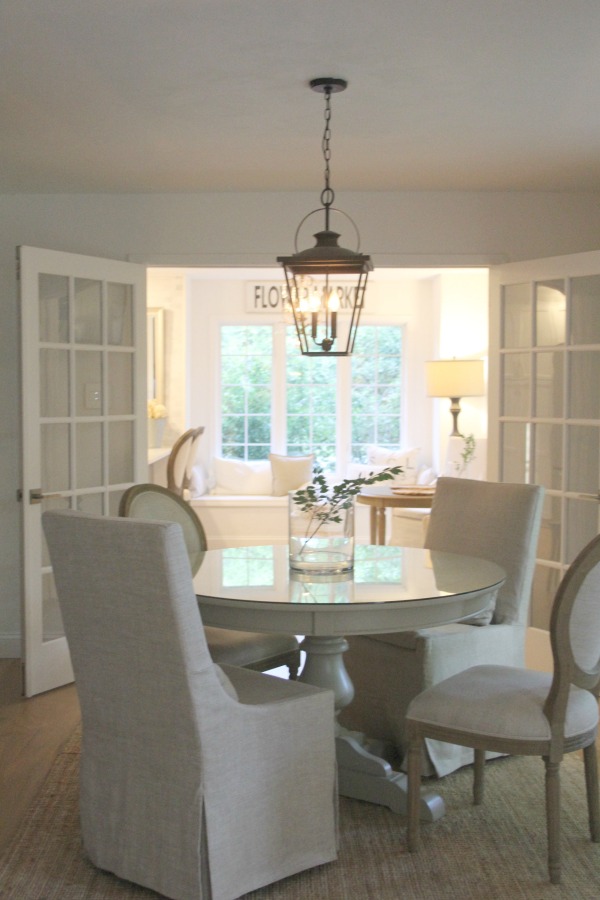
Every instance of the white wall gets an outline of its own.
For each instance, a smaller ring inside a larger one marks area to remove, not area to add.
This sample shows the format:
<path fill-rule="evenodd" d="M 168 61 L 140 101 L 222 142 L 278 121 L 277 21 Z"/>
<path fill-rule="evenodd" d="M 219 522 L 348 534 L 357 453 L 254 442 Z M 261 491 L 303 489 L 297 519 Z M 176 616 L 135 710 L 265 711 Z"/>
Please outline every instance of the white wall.
<path fill-rule="evenodd" d="M 20 484 L 19 344 L 15 249 L 20 244 L 162 265 L 272 265 L 276 256 L 291 250 L 296 225 L 317 200 L 312 193 L 227 194 L 66 195 L 0 195 L 0 363 L 2 375 L 0 411 L 0 655 L 15 651 L 20 629 L 20 508 L 15 496 Z M 481 265 L 597 249 L 600 242 L 600 195 L 596 193 L 533 193 L 380 192 L 340 194 L 339 205 L 359 223 L 363 249 L 371 254 L 376 266 Z"/>
<path fill-rule="evenodd" d="M 434 359 L 467 358 L 483 358 L 487 364 L 488 346 L 488 304 L 474 303 L 472 298 L 488 293 L 488 272 L 480 270 L 468 273 L 448 270 L 436 278 L 436 304 L 438 313 L 437 344 Z M 465 435 L 473 434 L 478 444 L 475 454 L 482 464 L 487 436 L 487 394 L 481 398 L 469 397 L 460 399 L 459 430 Z M 436 406 L 438 414 L 433 425 L 436 429 L 434 457 L 437 471 L 443 473 L 448 453 L 448 441 L 452 426 L 449 398 L 432 401 Z M 479 466 L 478 473 L 482 478 L 485 473 L 485 467 Z"/>

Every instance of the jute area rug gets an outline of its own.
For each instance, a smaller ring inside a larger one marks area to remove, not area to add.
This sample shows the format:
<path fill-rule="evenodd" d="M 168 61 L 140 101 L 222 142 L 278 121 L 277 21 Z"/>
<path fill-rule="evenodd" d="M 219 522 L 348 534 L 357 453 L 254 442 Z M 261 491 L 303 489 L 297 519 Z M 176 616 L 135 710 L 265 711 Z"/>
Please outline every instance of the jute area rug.
<path fill-rule="evenodd" d="M 495 760 L 486 766 L 486 797 L 483 807 L 471 806 L 471 769 L 462 770 L 434 784 L 446 801 L 446 816 L 437 823 L 423 827 L 423 846 L 418 854 L 406 853 L 404 820 L 381 807 L 340 798 L 340 853 L 337 862 L 305 872 L 245 896 L 245 900 L 396 900 L 400 898 L 476 900 L 560 900 L 598 900 L 600 896 L 600 845 L 589 841 L 582 762 L 575 753 L 564 760 L 562 771 L 562 815 L 563 885 L 553 887 L 547 882 L 543 766 L 540 759 L 516 758 Z M 59 754 L 34 805 L 0 861 L 0 897 L 4 900 L 121 900 L 128 898 L 159 898 L 157 894 L 121 880 L 92 866 L 86 859 L 80 841 L 78 814 L 79 733 L 75 733 Z M 290 825 L 290 841 L 293 837 L 293 821 Z"/>

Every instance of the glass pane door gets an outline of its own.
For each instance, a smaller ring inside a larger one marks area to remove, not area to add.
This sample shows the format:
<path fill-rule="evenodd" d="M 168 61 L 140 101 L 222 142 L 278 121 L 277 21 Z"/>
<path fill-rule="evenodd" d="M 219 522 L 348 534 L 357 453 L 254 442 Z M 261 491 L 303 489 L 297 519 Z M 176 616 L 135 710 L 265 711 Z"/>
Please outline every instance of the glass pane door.
<path fill-rule="evenodd" d="M 489 469 L 502 481 L 544 484 L 546 493 L 532 601 L 530 625 L 547 630 L 553 596 L 565 570 L 585 544 L 600 530 L 600 288 L 600 253 L 591 253 L 510 265 L 497 269 L 492 277 L 490 353 L 494 368 L 490 378 L 490 425 L 490 445 L 496 456 Z"/>
<path fill-rule="evenodd" d="M 144 268 L 138 266 L 21 247 L 23 340 L 24 547 L 26 692 L 30 695 L 73 679 L 49 558 L 41 527 L 41 512 L 62 507 L 102 515 L 116 514 L 124 488 L 147 477 L 146 428 Z"/>

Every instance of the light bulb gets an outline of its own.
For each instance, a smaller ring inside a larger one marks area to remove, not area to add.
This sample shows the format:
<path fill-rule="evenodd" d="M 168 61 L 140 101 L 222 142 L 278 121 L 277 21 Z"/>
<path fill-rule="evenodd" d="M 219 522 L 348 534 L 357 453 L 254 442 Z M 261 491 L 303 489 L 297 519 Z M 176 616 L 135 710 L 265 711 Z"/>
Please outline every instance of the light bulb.
<path fill-rule="evenodd" d="M 321 300 L 319 295 L 316 289 L 310 294 L 310 308 L 311 312 L 318 312 L 321 308 Z"/>
<path fill-rule="evenodd" d="M 340 305 L 340 301 L 338 293 L 332 289 L 329 293 L 327 302 L 328 308 L 331 312 L 335 312 L 339 311 Z"/>

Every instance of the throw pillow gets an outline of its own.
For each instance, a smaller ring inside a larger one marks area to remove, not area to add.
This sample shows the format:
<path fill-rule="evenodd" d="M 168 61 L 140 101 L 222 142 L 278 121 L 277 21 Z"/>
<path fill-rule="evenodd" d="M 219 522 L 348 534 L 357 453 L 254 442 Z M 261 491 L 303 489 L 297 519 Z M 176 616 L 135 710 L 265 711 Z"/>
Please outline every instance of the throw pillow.
<path fill-rule="evenodd" d="M 272 492 L 274 496 L 282 496 L 301 487 L 311 480 L 314 459 L 313 455 L 293 457 L 274 454 L 268 454 L 272 471 Z"/>
<path fill-rule="evenodd" d="M 272 491 L 272 485 L 271 466 L 268 460 L 248 461 L 215 457 L 213 461 L 213 467 L 216 484 L 210 493 L 220 495 L 270 495 Z"/>
<path fill-rule="evenodd" d="M 200 462 L 192 468 L 189 490 L 191 498 L 196 498 L 203 495 L 207 492 L 208 484 L 208 479 L 204 467 Z"/>
<path fill-rule="evenodd" d="M 375 445 L 367 445 L 367 463 L 375 472 L 375 467 L 388 468 L 394 466 L 401 466 L 404 471 L 395 477 L 392 483 L 396 485 L 415 484 L 417 480 L 417 464 L 420 448 L 413 448 L 396 450 Z"/>

